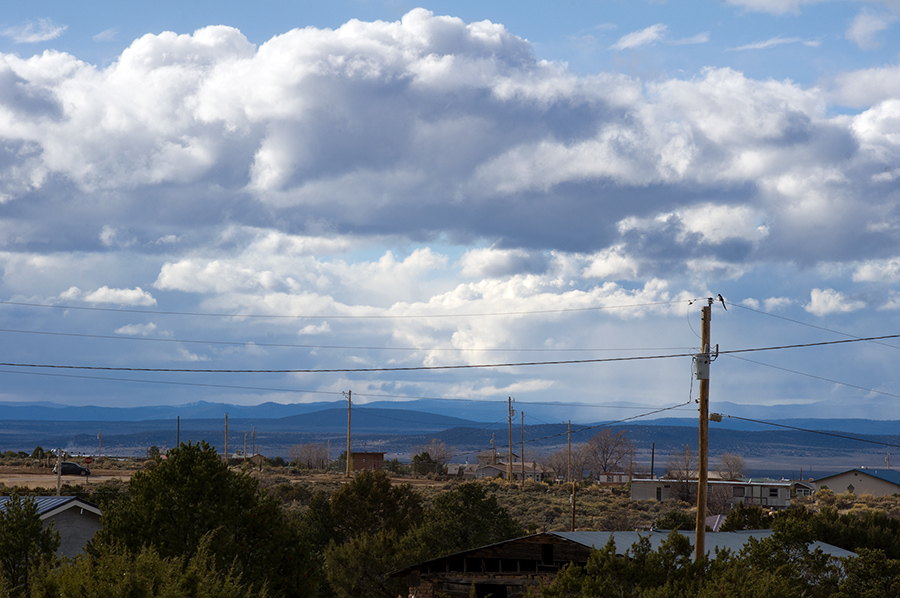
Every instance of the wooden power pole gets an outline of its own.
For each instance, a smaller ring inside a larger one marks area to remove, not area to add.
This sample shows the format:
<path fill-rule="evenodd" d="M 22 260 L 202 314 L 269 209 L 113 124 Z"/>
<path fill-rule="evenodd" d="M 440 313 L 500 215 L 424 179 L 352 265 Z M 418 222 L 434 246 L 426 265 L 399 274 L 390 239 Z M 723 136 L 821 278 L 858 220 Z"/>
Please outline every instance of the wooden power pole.
<path fill-rule="evenodd" d="M 521 462 L 521 471 L 522 475 L 521 486 L 524 488 L 526 472 L 525 471 L 525 465 L 524 432 L 524 412 L 521 412 L 521 456 L 520 454 Z"/>
<path fill-rule="evenodd" d="M 706 512 L 708 481 L 708 435 L 709 401 L 710 338 L 711 305 L 714 299 L 708 298 L 708 305 L 702 308 L 702 326 L 701 335 L 702 353 L 695 357 L 695 377 L 699 379 L 699 452 L 698 475 L 697 510 L 695 541 L 695 562 L 706 556 L 705 544 Z"/>
<path fill-rule="evenodd" d="M 350 479 L 352 471 L 352 459 L 350 447 L 351 445 L 351 417 L 352 391 L 348 391 L 347 395 L 348 399 L 348 420 L 347 437 L 346 460 L 346 477 Z"/>
<path fill-rule="evenodd" d="M 508 401 L 508 428 L 509 432 L 508 447 L 507 479 L 508 483 L 512 481 L 512 462 L 513 458 L 512 431 L 512 418 L 514 414 L 514 410 L 512 406 L 513 399 L 509 396 Z"/>

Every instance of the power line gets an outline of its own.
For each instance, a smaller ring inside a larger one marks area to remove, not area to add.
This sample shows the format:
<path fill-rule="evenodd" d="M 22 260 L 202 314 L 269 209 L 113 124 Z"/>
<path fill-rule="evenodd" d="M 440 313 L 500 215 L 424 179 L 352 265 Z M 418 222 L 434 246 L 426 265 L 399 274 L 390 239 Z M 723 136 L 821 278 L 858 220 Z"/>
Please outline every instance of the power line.
<path fill-rule="evenodd" d="M 59 369 L 117 371 L 131 371 L 185 373 L 348 373 L 453 370 L 560 365 L 567 365 L 665 359 L 680 357 L 693 357 L 693 352 L 676 354 L 566 360 L 500 363 L 490 364 L 473 364 L 422 366 L 411 366 L 356 368 L 290 369 L 211 369 L 124 367 L 110 366 L 89 366 L 0 362 L 0 366 L 11 367 Z M 719 351 L 718 354 L 730 354 L 836 345 L 893 338 L 900 338 L 900 334 L 871 337 L 765 347 Z"/>
<path fill-rule="evenodd" d="M 650 411 L 618 420 L 587 426 L 570 432 L 574 434 L 594 429 L 610 427 L 610 426 L 645 417 L 659 413 L 676 409 L 683 407 L 693 402 L 688 400 L 687 402 Z M 542 437 L 526 440 L 526 444 L 568 435 L 569 430 L 559 433 L 547 435 Z M 450 456 L 455 457 L 472 454 L 476 454 L 482 451 L 468 451 L 466 452 L 458 453 Z M 500 445 L 496 448 L 510 448 L 509 444 L 504 445 Z"/>
<path fill-rule="evenodd" d="M 787 425 L 724 414 L 720 414 L 724 417 L 755 423 L 810 433 L 829 436 L 861 442 L 891 447 L 900 448 L 900 444 L 889 443 L 885 442 L 866 439 L 824 431 L 808 429 Z"/>
<path fill-rule="evenodd" d="M 108 335 L 13 329 L 0 329 L 0 333 L 13 333 L 35 335 L 114 340 L 214 345 L 317 349 L 409 351 L 414 352 L 430 351 L 467 352 L 543 352 L 551 353 L 562 352 L 636 351 L 664 351 L 686 349 L 682 347 L 668 348 L 555 348 L 495 348 L 473 349 L 450 347 L 410 347 L 331 345 L 322 345 L 287 343 L 271 343 L 251 341 L 223 341 L 188 339 L 179 339 L 123 335 Z"/>
<path fill-rule="evenodd" d="M 506 312 L 494 312 L 451 314 L 420 314 L 398 315 L 377 314 L 365 315 L 336 314 L 330 315 L 243 314 L 237 314 L 206 312 L 187 312 L 137 309 L 131 308 L 109 308 L 90 306 L 80 306 L 56 304 L 46 304 L 6 301 L 0 301 L 0 305 L 8 305 L 26 307 L 107 312 L 206 317 L 277 319 L 316 319 L 320 320 L 339 319 L 397 319 L 487 317 L 542 314 L 581 312 L 644 307 L 682 303 L 684 299 L 634 304 L 536 310 L 526 310 Z"/>
<path fill-rule="evenodd" d="M 840 385 L 861 390 L 868 392 L 879 394 L 896 398 L 900 398 L 900 395 L 852 384 L 831 379 L 782 367 L 732 355 L 728 355 L 728 357 L 790 373 L 799 375 L 822 381 Z"/>
<path fill-rule="evenodd" d="M 840 331 L 812 324 L 798 320 L 752 308 L 739 304 L 731 304 L 738 308 L 763 315 L 811 328 L 820 330 L 834 334 L 836 334 L 855 339 L 861 338 L 860 337 Z M 875 343 L 877 344 L 896 349 L 900 349 L 898 346 L 885 343 Z"/>
<path fill-rule="evenodd" d="M 134 378 L 126 378 L 28 371 L 0 370 L 2 374 L 26 375 L 117 382 L 126 382 L 180 386 L 275 392 L 345 396 L 342 391 L 331 391 L 220 384 L 153 380 Z M 379 399 L 429 400 L 434 401 L 506 405 L 507 401 L 503 399 L 446 397 L 403 395 L 362 392 L 354 391 L 354 396 Z M 522 407 L 535 406 L 552 406 L 600 409 L 636 410 L 645 410 L 647 406 L 607 405 L 601 405 L 577 402 L 531 401 L 519 403 Z M 495 423 L 501 423 L 506 421 L 505 417 Z M 395 404 L 402 405 L 402 401 Z"/>

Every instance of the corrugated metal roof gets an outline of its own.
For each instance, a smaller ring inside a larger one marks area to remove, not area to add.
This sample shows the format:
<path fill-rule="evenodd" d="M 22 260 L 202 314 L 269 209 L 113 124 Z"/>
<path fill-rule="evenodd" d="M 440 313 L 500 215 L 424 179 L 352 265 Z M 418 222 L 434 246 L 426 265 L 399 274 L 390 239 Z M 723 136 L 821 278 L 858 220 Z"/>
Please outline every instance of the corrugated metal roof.
<path fill-rule="evenodd" d="M 609 532 L 597 531 L 574 532 L 548 532 L 554 535 L 585 546 L 600 549 L 604 547 L 612 535 L 615 541 L 617 554 L 623 554 L 642 538 L 649 538 L 651 549 L 656 551 L 667 538 L 670 532 L 666 531 L 646 531 L 642 532 L 626 531 Z M 740 551 L 751 537 L 760 540 L 771 535 L 773 530 L 744 530 L 729 532 L 706 532 L 705 537 L 705 543 L 708 554 L 712 554 L 717 550 L 728 549 L 736 553 Z M 819 542 L 814 542 L 809 546 L 814 551 L 817 547 L 830 556 L 839 557 L 856 556 L 855 553 L 827 544 Z M 695 531 L 677 531 L 687 537 L 693 546 Z"/>
<path fill-rule="evenodd" d="M 76 503 L 91 508 L 99 513 L 99 509 L 91 503 L 73 496 L 35 496 L 33 497 L 39 515 L 43 516 L 48 513 L 56 511 L 70 503 Z M 8 496 L 0 496 L 0 510 L 5 510 L 10 497 Z"/>

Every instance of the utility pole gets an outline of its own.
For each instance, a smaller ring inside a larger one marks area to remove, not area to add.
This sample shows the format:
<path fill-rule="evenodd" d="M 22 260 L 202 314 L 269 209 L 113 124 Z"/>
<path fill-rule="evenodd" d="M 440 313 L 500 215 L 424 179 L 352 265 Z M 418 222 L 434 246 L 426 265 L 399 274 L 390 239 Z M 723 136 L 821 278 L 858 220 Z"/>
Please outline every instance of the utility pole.
<path fill-rule="evenodd" d="M 508 427 L 509 433 L 508 448 L 507 479 L 508 483 L 512 481 L 512 462 L 513 458 L 512 439 L 512 418 L 514 414 L 514 410 L 512 406 L 513 401 L 511 397 L 508 397 Z"/>
<path fill-rule="evenodd" d="M 346 473 L 345 477 L 350 478 L 352 471 L 352 458 L 350 449 L 351 443 L 351 417 L 352 395 L 352 390 L 347 392 L 348 404 L 348 418 L 347 437 L 346 460 Z"/>
<path fill-rule="evenodd" d="M 567 476 L 566 480 L 568 484 L 568 482 L 572 481 L 571 460 L 571 419 L 568 422 L 568 439 L 567 462 Z"/>
<path fill-rule="evenodd" d="M 522 477 L 521 484 L 524 489 L 525 482 L 525 464 L 524 441 L 524 412 L 521 412 L 521 469 Z"/>
<path fill-rule="evenodd" d="M 572 532 L 576 531 L 576 483 L 573 479 L 572 484 L 572 488 L 571 501 L 572 505 L 571 522 L 571 530 Z"/>
<path fill-rule="evenodd" d="M 229 456 L 228 445 L 228 414 L 226 411 L 225 416 L 225 460 L 227 466 Z"/>
<path fill-rule="evenodd" d="M 695 541 L 695 563 L 706 556 L 705 543 L 705 529 L 708 477 L 708 433 L 709 399 L 710 333 L 711 307 L 714 299 L 708 298 L 708 305 L 702 308 L 702 328 L 701 332 L 702 354 L 695 356 L 695 377 L 699 379 L 699 449 L 697 511 Z"/>
<path fill-rule="evenodd" d="M 491 448 L 491 463 L 492 465 L 496 464 L 496 458 L 495 437 L 495 433 L 492 433 Z"/>

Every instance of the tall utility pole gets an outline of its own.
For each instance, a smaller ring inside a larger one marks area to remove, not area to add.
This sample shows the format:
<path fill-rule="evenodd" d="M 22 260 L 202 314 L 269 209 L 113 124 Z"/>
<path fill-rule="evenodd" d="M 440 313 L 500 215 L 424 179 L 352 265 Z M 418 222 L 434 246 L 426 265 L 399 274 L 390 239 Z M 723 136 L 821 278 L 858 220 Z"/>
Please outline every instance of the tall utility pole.
<path fill-rule="evenodd" d="M 698 476 L 697 509 L 695 544 L 695 562 L 706 556 L 705 543 L 705 529 L 708 477 L 708 433 L 709 397 L 710 334 L 711 306 L 714 299 L 708 298 L 708 305 L 702 308 L 702 329 L 701 333 L 702 353 L 696 356 L 695 370 L 696 376 L 699 380 L 699 453 Z"/>
<path fill-rule="evenodd" d="M 351 443 L 351 417 L 352 395 L 352 390 L 347 392 L 348 404 L 348 420 L 347 437 L 346 460 L 346 477 L 350 479 L 352 470 L 352 458 L 350 449 Z"/>
<path fill-rule="evenodd" d="M 572 480 L 571 463 L 571 419 L 568 422 L 568 439 L 567 462 L 567 477 L 566 481 L 569 482 Z"/>
<path fill-rule="evenodd" d="M 513 401 L 511 397 L 508 397 L 508 407 L 509 437 L 508 448 L 507 479 L 508 483 L 512 481 L 512 462 L 513 458 L 512 439 L 512 418 L 514 414 L 514 410 L 512 406 Z"/>
<path fill-rule="evenodd" d="M 525 464 L 524 441 L 524 412 L 521 412 L 521 468 L 522 478 L 521 482 L 523 489 L 525 482 Z"/>

